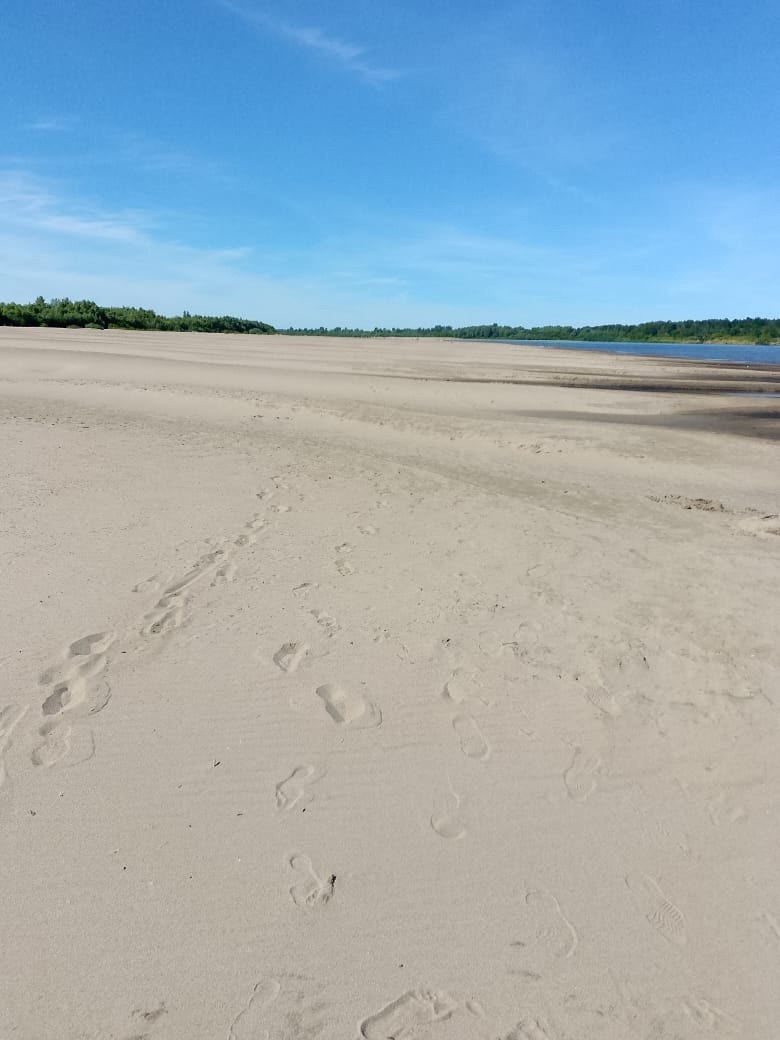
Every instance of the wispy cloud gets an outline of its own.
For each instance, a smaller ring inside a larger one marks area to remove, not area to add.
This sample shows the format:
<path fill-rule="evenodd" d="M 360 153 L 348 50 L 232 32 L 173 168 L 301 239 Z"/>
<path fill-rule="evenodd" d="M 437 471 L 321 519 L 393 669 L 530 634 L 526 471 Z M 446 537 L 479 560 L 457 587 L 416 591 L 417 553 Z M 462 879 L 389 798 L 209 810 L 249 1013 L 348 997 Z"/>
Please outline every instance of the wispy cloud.
<path fill-rule="evenodd" d="M 110 138 L 112 147 L 107 149 L 103 160 L 107 165 L 119 161 L 126 162 L 145 172 L 184 175 L 189 178 L 196 177 L 224 183 L 230 182 L 232 178 L 227 164 L 221 160 L 179 147 L 173 147 L 141 132 L 115 131 Z"/>
<path fill-rule="evenodd" d="M 330 34 L 317 27 L 309 26 L 300 26 L 274 18 L 264 12 L 235 3 L 231 0 L 218 0 L 222 6 L 244 21 L 265 32 L 270 32 L 299 46 L 314 52 L 371 83 L 380 83 L 396 79 L 402 74 L 399 70 L 382 66 L 373 61 L 366 47 Z"/>
<path fill-rule="evenodd" d="M 54 132 L 65 131 L 71 129 L 75 122 L 74 116 L 48 116 L 40 118 L 30 123 L 26 124 L 26 128 L 30 130 L 45 132 Z"/>
<path fill-rule="evenodd" d="M 129 244 L 143 242 L 150 222 L 148 216 L 137 213 L 110 214 L 80 205 L 70 205 L 57 196 L 38 178 L 28 173 L 13 171 L 5 173 L 0 172 L 0 222 L 6 226 L 70 236 Z"/>

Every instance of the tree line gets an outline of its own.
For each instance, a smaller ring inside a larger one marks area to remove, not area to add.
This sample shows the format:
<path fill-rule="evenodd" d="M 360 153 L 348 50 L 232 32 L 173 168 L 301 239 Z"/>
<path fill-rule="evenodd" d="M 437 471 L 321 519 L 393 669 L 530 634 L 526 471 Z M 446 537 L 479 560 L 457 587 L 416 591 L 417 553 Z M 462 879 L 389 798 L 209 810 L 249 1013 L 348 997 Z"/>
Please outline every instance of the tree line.
<path fill-rule="evenodd" d="M 369 330 L 339 327 L 331 328 L 290 328 L 278 331 L 288 335 L 391 337 L 436 337 L 481 340 L 533 340 L 603 342 L 735 342 L 765 344 L 780 343 L 780 319 L 748 318 L 739 319 L 717 319 L 648 322 L 636 324 L 615 324 L 576 327 L 568 325 L 553 325 L 529 327 L 492 324 L 457 327 L 444 325 L 422 328 L 376 328 Z"/>
<path fill-rule="evenodd" d="M 89 300 L 71 300 L 67 298 L 57 298 L 46 301 L 40 296 L 30 304 L 0 303 L 0 325 L 55 327 L 63 328 L 74 327 L 82 328 L 229 333 L 274 333 L 274 328 L 267 323 L 230 316 L 208 316 L 192 314 L 185 310 L 181 316 L 165 317 L 150 309 L 131 307 L 102 307 Z"/>
<path fill-rule="evenodd" d="M 289 335 L 383 337 L 436 337 L 481 340 L 533 340 L 603 342 L 734 342 L 766 344 L 780 343 L 780 319 L 747 317 L 739 319 L 720 319 L 645 322 L 638 324 L 612 324 L 592 326 L 549 325 L 532 327 L 491 324 L 457 327 L 443 325 L 421 328 L 400 327 L 365 329 L 341 327 L 291 328 L 277 331 Z M 93 301 L 57 298 L 46 301 L 40 296 L 30 304 L 0 303 L 0 325 L 27 326 L 132 329 L 139 330 L 271 334 L 277 330 L 268 323 L 229 316 L 203 316 L 184 311 L 180 316 L 163 316 L 150 309 L 131 307 L 101 307 Z"/>

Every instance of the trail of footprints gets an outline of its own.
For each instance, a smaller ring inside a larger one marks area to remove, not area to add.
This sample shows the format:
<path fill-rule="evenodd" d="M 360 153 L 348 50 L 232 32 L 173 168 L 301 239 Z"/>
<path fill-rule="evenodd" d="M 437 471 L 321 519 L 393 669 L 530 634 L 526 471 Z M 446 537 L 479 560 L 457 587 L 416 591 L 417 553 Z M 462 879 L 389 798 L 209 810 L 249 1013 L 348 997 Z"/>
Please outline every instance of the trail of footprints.
<path fill-rule="evenodd" d="M 526 1015 L 507 1032 L 496 1030 L 479 1002 L 473 999 L 458 1000 L 445 990 L 422 987 L 407 990 L 357 1023 L 357 1040 L 435 1040 L 436 1037 L 465 1036 L 478 1040 L 557 1040 L 558 1035 L 544 1018 Z M 280 1040 L 284 1037 L 320 1037 L 332 1035 L 333 1016 L 338 1000 L 322 983 L 297 974 L 262 979 L 255 984 L 247 1002 L 230 1025 L 227 1040 Z"/>
<path fill-rule="evenodd" d="M 94 753 L 94 738 L 86 728 L 77 742 L 74 727 L 106 708 L 112 694 L 107 678 L 112 654 L 119 641 L 117 633 L 110 631 L 87 634 L 71 643 L 60 661 L 39 677 L 43 690 L 36 744 L 31 755 L 33 765 L 50 767 L 70 757 L 72 765 Z M 235 554 L 255 542 L 266 521 L 256 514 L 234 539 L 204 554 L 186 574 L 166 585 L 153 608 L 143 615 L 132 639 L 155 640 L 173 632 L 187 621 L 194 588 L 210 579 L 212 586 L 233 580 L 236 572 Z M 539 977 L 529 966 L 574 956 L 580 938 L 553 895 L 540 889 L 526 893 L 523 910 L 523 938 L 512 944 L 521 955 L 521 975 Z M 359 1023 L 359 1035 L 367 1040 L 382 1040 L 415 1034 L 449 1019 L 458 1006 L 446 993 L 411 989 Z M 462 753 L 472 761 L 486 762 L 492 749 L 470 709 L 486 706 L 476 672 L 456 667 L 442 690 L 442 699 L 452 710 L 451 725 Z M 662 938 L 679 947 L 688 942 L 684 916 L 651 876 L 635 872 L 625 879 L 637 909 Z M 314 690 L 325 713 L 336 726 L 359 730 L 381 726 L 382 711 L 360 692 L 329 681 Z M 309 856 L 298 851 L 287 859 L 291 874 L 290 899 L 299 910 L 310 911 L 327 906 L 335 895 L 337 875 L 320 875 Z M 230 1026 L 229 1040 L 241 1040 L 255 1035 L 283 991 L 279 981 L 274 979 L 258 982 L 247 1004 Z M 324 766 L 300 765 L 275 786 L 276 807 L 281 816 L 306 807 L 313 799 L 312 787 L 327 775 Z M 577 746 L 563 778 L 568 797 L 585 802 L 595 790 L 601 760 Z M 462 799 L 448 780 L 449 795 L 441 808 L 430 817 L 431 828 L 442 839 L 456 842 L 468 833 L 460 814 Z M 272 658 L 280 672 L 291 675 L 302 665 L 310 649 L 306 642 L 292 641 L 280 647 Z M 28 710 L 11 705 L 0 710 L 0 786 L 4 779 L 4 756 L 14 731 Z M 540 1020 L 524 1019 L 506 1036 L 506 1040 L 544 1040 L 551 1035 Z M 313 608 L 309 612 L 328 639 L 341 630 L 335 618 L 325 611 Z M 355 548 L 345 541 L 337 546 L 336 568 L 344 577 L 356 571 L 346 558 Z M 160 587 L 156 578 L 138 584 L 133 591 L 143 593 Z M 318 586 L 306 582 L 292 591 L 303 598 Z M 280 483 L 257 494 L 261 501 L 273 497 Z M 368 524 L 358 529 L 363 536 L 376 535 L 376 529 Z M 280 516 L 291 507 L 275 503 L 270 507 Z M 527 967 L 523 968 L 524 956 L 534 953 Z"/>
<path fill-rule="evenodd" d="M 383 719 L 381 709 L 361 691 L 332 681 L 319 684 L 313 692 L 325 715 L 336 726 L 349 730 L 367 730 L 381 726 Z M 327 905 L 334 896 L 336 876 L 320 877 L 308 855 L 296 853 L 289 858 L 288 864 L 296 879 L 289 890 L 291 900 L 297 908 L 308 911 Z M 310 788 L 326 775 L 326 769 L 309 764 L 297 765 L 275 788 L 276 808 L 280 814 L 288 814 L 295 808 L 305 809 L 314 796 Z M 303 665 L 310 650 L 309 644 L 302 640 L 292 640 L 279 647 L 271 659 L 282 673 L 292 675 Z M 325 610 L 314 608 L 307 610 L 327 639 L 333 639 L 341 629 L 338 620 Z M 344 541 L 334 547 L 336 569 L 343 577 L 355 573 L 355 569 L 346 558 L 356 550 L 352 543 Z M 317 583 L 305 582 L 291 590 L 302 600 L 319 587 Z M 370 525 L 358 528 L 363 536 L 376 535 L 377 529 Z"/>
<path fill-rule="evenodd" d="M 203 555 L 187 573 L 167 584 L 153 608 L 143 615 L 124 640 L 114 631 L 95 632 L 81 637 L 70 644 L 59 661 L 44 671 L 39 679 L 42 694 L 30 758 L 34 766 L 50 768 L 56 765 L 75 765 L 91 757 L 95 750 L 94 737 L 86 722 L 105 708 L 111 699 L 111 688 L 108 681 L 110 664 L 118 644 L 139 646 L 170 634 L 183 625 L 189 616 L 193 588 L 211 579 L 212 586 L 233 580 L 236 573 L 235 557 L 242 550 L 255 543 L 266 521 L 256 513 L 237 536 Z M 0 710 L 0 785 L 5 778 L 4 756 L 10 744 L 11 734 L 28 710 L 10 706 Z M 154 577 L 138 583 L 132 591 L 141 594 L 159 589 L 160 581 Z"/>

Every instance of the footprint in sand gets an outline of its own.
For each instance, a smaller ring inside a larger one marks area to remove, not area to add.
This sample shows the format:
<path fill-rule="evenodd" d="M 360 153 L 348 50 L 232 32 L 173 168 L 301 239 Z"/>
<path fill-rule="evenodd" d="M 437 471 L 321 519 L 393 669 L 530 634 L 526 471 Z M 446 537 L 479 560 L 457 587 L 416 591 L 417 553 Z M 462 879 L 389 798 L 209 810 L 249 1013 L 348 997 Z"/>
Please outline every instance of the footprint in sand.
<path fill-rule="evenodd" d="M 251 545 L 255 545 L 257 541 L 257 537 L 256 533 L 252 532 L 248 534 L 242 533 L 233 540 L 233 544 L 236 548 L 241 549 Z"/>
<path fill-rule="evenodd" d="M 556 896 L 543 889 L 526 892 L 520 925 L 522 938 L 512 943 L 512 947 L 520 952 L 526 968 L 534 969 L 539 974 L 558 960 L 572 958 L 580 941 L 577 931 L 565 915 Z"/>
<path fill-rule="evenodd" d="M 615 719 L 619 718 L 623 713 L 623 705 L 617 694 L 609 691 L 603 687 L 599 687 L 589 690 L 586 694 L 588 699 L 600 713 L 608 718 Z"/>
<path fill-rule="evenodd" d="M 156 574 L 136 584 L 131 590 L 134 593 L 140 593 L 157 591 L 160 588 L 161 580 Z"/>
<path fill-rule="evenodd" d="M 555 1040 L 555 1035 L 546 1021 L 538 1018 L 521 1020 L 507 1036 L 504 1040 Z"/>
<path fill-rule="evenodd" d="M 452 725 L 459 739 L 462 752 L 468 757 L 477 760 L 484 760 L 488 758 L 492 749 L 476 722 L 471 716 L 459 715 L 453 719 Z"/>
<path fill-rule="evenodd" d="M 355 547 L 351 543 L 347 542 L 343 542 L 336 546 L 335 550 L 340 556 L 344 556 L 349 554 L 353 552 Z"/>
<path fill-rule="evenodd" d="M 706 1030 L 710 1037 L 723 1026 L 737 1026 L 736 1021 L 727 1013 L 705 998 L 694 994 L 682 999 L 682 1007 L 688 1018 L 701 1030 Z"/>
<path fill-rule="evenodd" d="M 226 1040 L 293 1040 L 293 1038 L 315 1040 L 333 1036 L 332 1026 L 337 1004 L 328 988 L 321 983 L 302 974 L 283 974 L 276 978 L 263 979 L 255 985 L 248 1002 L 233 1021 Z"/>
<path fill-rule="evenodd" d="M 451 806 L 444 810 L 433 814 L 430 819 L 430 824 L 435 833 L 445 840 L 459 840 L 466 836 L 467 830 L 460 817 L 461 798 L 449 782 L 449 787 L 451 798 Z"/>
<path fill-rule="evenodd" d="M 442 697 L 446 703 L 456 706 L 462 706 L 469 703 L 477 703 L 484 706 L 488 702 L 480 696 L 481 686 L 477 671 L 473 669 L 458 667 L 452 673 L 449 680 L 445 684 L 442 691 Z"/>
<path fill-rule="evenodd" d="M 308 582 L 304 582 L 292 588 L 293 594 L 297 596 L 306 596 L 316 590 L 320 586 L 316 583 Z"/>
<path fill-rule="evenodd" d="M 333 638 L 340 629 L 336 620 L 329 614 L 324 611 L 315 609 L 310 612 L 318 624 L 329 638 Z"/>
<path fill-rule="evenodd" d="M 378 533 L 378 529 L 372 525 L 360 525 L 357 529 L 360 534 L 369 537 L 374 536 Z"/>
<path fill-rule="evenodd" d="M 295 905 L 302 909 L 307 910 L 326 905 L 333 897 L 335 893 L 336 874 L 332 874 L 326 881 L 320 878 L 314 870 L 311 860 L 307 855 L 295 854 L 289 860 L 289 865 L 296 873 L 299 879 L 290 889 L 290 895 Z"/>
<path fill-rule="evenodd" d="M 40 727 L 38 733 L 44 740 L 32 751 L 31 758 L 33 765 L 51 768 L 69 756 L 74 732 L 69 724 L 60 720 L 51 720 Z M 91 740 L 91 734 L 86 734 L 84 740 Z M 92 751 L 94 751 L 94 741 L 92 741 Z M 92 757 L 89 752 L 84 757 Z M 78 761 L 85 760 L 81 757 Z"/>
<path fill-rule="evenodd" d="M 288 673 L 294 673 L 300 665 L 307 653 L 309 648 L 308 644 L 304 642 L 287 642 L 273 656 L 273 661 L 281 671 Z"/>
<path fill-rule="evenodd" d="M 592 755 L 584 751 L 578 745 L 574 750 L 572 761 L 563 774 L 563 780 L 568 796 L 576 801 L 585 801 L 595 790 L 597 785 L 596 776 L 601 766 L 601 759 L 596 755 Z"/>
<path fill-rule="evenodd" d="M 382 721 L 381 711 L 371 702 L 367 700 L 358 693 L 346 690 L 337 683 L 328 683 L 317 688 L 316 694 L 323 702 L 327 712 L 334 722 L 352 728 L 373 728 L 379 726 Z"/>
<path fill-rule="evenodd" d="M 725 825 L 731 825 L 747 820 L 748 815 L 743 805 L 738 801 L 727 791 L 723 791 L 707 805 L 708 811 L 713 826 L 718 827 Z"/>
<path fill-rule="evenodd" d="M 296 768 L 287 778 L 275 786 L 277 811 L 289 811 L 300 804 L 306 805 L 314 799 L 308 788 L 325 776 L 325 770 L 311 765 L 304 765 Z"/>
<path fill-rule="evenodd" d="M 158 602 L 154 609 L 144 616 L 142 627 L 140 631 L 141 637 L 150 638 L 168 635 L 183 625 L 185 618 L 185 601 L 176 594 L 163 596 Z"/>
<path fill-rule="evenodd" d="M 265 1013 L 278 997 L 281 990 L 279 982 L 274 979 L 260 980 L 255 986 L 246 1007 L 240 1012 L 231 1025 L 228 1036 L 228 1040 L 264 1040 L 270 1036 L 266 1030 L 260 1031 Z"/>
<path fill-rule="evenodd" d="M 461 800 L 453 791 L 454 803 L 454 808 L 443 812 L 435 812 L 431 818 L 431 827 L 439 837 L 449 841 L 458 841 L 468 833 L 460 815 Z"/>
<path fill-rule="evenodd" d="M 71 702 L 73 694 L 72 686 L 67 683 L 59 683 L 55 687 L 52 693 L 43 701 L 42 708 L 42 714 L 45 716 L 53 715 L 61 713 Z"/>
<path fill-rule="evenodd" d="M 0 710 L 0 787 L 4 782 L 6 777 L 5 760 L 5 754 L 11 744 L 11 737 L 16 727 L 27 712 L 27 708 L 11 704 Z"/>
<path fill-rule="evenodd" d="M 79 707 L 79 714 L 94 714 L 103 709 L 110 699 L 110 688 L 107 682 L 101 678 L 108 664 L 108 653 L 116 638 L 114 632 L 102 632 L 85 636 L 71 643 L 65 655 L 65 661 L 46 670 L 40 677 L 40 685 L 51 688 L 42 701 L 41 708 L 43 716 L 55 716 Z"/>
<path fill-rule="evenodd" d="M 445 992 L 421 989 L 416 989 L 407 992 L 364 1020 L 360 1025 L 360 1037 L 366 1040 L 398 1040 L 428 1037 L 428 1027 L 436 1023 L 444 1022 L 451 1017 L 458 1007 L 458 1003 Z"/>
<path fill-rule="evenodd" d="M 340 575 L 347 576 L 355 573 L 355 569 L 348 561 L 339 559 L 335 563 L 336 569 Z"/>
<path fill-rule="evenodd" d="M 176 597 L 203 578 L 224 560 L 225 554 L 224 549 L 218 548 L 205 554 L 198 561 L 184 576 L 172 582 L 163 590 L 163 594 L 158 604 L 158 608 L 169 606 L 171 601 Z"/>
<path fill-rule="evenodd" d="M 624 878 L 640 911 L 653 928 L 666 940 L 678 946 L 684 946 L 687 941 L 686 923 L 682 912 L 665 894 L 657 882 L 647 874 L 633 873 Z"/>
<path fill-rule="evenodd" d="M 76 678 L 87 680 L 95 677 L 103 671 L 107 663 L 107 653 L 115 638 L 114 633 L 98 633 L 78 639 L 70 645 L 65 655 L 64 663 L 53 666 L 42 673 L 39 680 L 41 685 L 45 686 L 57 682 Z"/>
<path fill-rule="evenodd" d="M 221 584 L 232 582 L 235 578 L 237 571 L 236 565 L 232 561 L 228 561 L 217 569 L 211 584 L 212 588 Z"/>
<path fill-rule="evenodd" d="M 751 534 L 762 536 L 776 536 L 780 535 L 780 515 L 776 514 L 769 514 L 761 517 L 747 518 L 740 521 L 739 525 L 741 529 Z"/>
<path fill-rule="evenodd" d="M 116 638 L 115 633 L 111 632 L 100 632 L 91 634 L 76 640 L 70 644 L 68 651 L 68 657 L 81 657 L 100 654 L 105 654 Z"/>

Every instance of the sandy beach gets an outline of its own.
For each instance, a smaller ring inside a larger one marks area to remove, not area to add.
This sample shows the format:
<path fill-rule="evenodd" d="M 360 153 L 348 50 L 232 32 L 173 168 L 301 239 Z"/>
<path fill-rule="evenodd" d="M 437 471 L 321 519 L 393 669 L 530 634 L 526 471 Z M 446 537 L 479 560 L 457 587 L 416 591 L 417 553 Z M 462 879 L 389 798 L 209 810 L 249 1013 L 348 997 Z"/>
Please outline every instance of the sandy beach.
<path fill-rule="evenodd" d="M 780 370 L 465 342 L 198 335 L 0 328 L 1 433 L 0 582 L 0 1037 L 4 1040 L 749 1040 L 777 1040 L 780 1012 L 780 714 L 780 479 L 780 400 Z"/>

